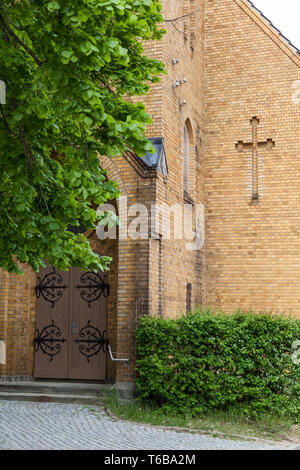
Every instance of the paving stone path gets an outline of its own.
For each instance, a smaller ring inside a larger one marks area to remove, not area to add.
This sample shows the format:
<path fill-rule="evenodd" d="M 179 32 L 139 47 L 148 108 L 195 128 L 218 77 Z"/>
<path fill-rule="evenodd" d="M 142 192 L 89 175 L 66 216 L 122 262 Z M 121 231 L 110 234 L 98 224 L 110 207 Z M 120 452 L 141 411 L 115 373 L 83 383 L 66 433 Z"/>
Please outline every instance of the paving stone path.
<path fill-rule="evenodd" d="M 260 450 L 289 448 L 282 444 L 274 445 L 263 442 L 224 439 L 198 434 L 166 430 L 148 425 L 141 425 L 110 418 L 101 407 L 73 404 L 44 403 L 13 401 L 0 401 L 0 450 L 104 450 L 248 450 Z"/>

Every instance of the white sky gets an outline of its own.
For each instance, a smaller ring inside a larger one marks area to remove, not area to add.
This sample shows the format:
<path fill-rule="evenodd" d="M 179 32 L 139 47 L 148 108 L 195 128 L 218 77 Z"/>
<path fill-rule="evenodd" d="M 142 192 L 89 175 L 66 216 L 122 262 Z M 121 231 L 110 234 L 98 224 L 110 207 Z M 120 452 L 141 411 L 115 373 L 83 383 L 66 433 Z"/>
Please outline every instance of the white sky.
<path fill-rule="evenodd" d="M 300 49 L 300 0 L 251 0 L 254 5 L 265 14 L 266 17 L 298 48 Z"/>

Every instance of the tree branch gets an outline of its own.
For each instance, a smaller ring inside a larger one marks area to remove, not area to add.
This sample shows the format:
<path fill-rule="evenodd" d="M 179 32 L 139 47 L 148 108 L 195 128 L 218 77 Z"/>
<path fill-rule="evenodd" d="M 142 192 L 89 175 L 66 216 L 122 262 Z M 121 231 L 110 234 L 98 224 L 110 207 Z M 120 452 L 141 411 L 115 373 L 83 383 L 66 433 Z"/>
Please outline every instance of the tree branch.
<path fill-rule="evenodd" d="M 176 29 L 175 30 L 181 34 L 186 38 L 187 36 L 185 32 L 180 30 L 179 30 L 175 24 L 176 23 L 171 22 L 172 26 Z"/>
<path fill-rule="evenodd" d="M 181 16 L 173 19 L 164 19 L 164 22 L 171 22 L 171 23 L 185 18 L 188 17 L 194 16 L 199 10 L 200 12 L 200 9 L 199 9 L 195 10 L 195 11 Z"/>
<path fill-rule="evenodd" d="M 40 191 L 42 195 L 43 201 L 44 199 L 45 206 L 47 210 L 49 215 L 52 216 L 51 212 L 50 211 L 48 206 L 47 201 L 44 194 L 40 184 L 38 182 L 38 185 L 40 189 Z"/>
<path fill-rule="evenodd" d="M 103 80 L 99 78 L 98 79 L 104 86 L 114 97 L 115 98 L 117 98 L 117 95 L 116 94 L 107 83 Z"/>
<path fill-rule="evenodd" d="M 32 57 L 39 66 L 43 64 L 43 63 L 34 53 L 22 40 L 18 37 L 6 22 L 4 18 L 0 12 L 0 21 L 8 34 L 13 37 L 18 44 Z"/>
<path fill-rule="evenodd" d="M 6 127 L 10 134 L 12 134 L 11 130 L 7 121 L 4 114 L 2 105 L 0 102 L 0 109 L 3 120 Z"/>

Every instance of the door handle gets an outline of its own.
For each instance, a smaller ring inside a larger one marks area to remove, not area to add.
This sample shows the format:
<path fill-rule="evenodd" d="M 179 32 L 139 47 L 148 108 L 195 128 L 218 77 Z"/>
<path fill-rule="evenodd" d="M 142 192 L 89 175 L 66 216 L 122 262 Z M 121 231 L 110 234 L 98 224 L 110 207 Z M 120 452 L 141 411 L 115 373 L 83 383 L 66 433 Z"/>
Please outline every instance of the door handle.
<path fill-rule="evenodd" d="M 74 321 L 72 323 L 72 334 L 74 335 L 75 334 L 76 328 Z"/>

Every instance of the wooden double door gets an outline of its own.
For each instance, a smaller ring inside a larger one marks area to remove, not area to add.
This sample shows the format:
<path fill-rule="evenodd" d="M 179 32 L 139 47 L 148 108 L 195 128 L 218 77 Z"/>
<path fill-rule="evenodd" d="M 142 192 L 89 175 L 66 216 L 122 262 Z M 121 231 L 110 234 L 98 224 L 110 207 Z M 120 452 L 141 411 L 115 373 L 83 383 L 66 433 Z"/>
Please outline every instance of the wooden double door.
<path fill-rule="evenodd" d="M 72 268 L 67 272 L 57 270 L 53 267 L 48 267 L 40 271 L 36 288 L 37 306 L 36 334 L 34 339 L 35 355 L 35 366 L 34 377 L 39 378 L 45 378 L 95 380 L 104 380 L 106 376 L 106 356 L 107 348 L 106 325 L 107 299 L 109 292 L 106 275 L 102 273 L 84 272 L 77 268 Z"/>

